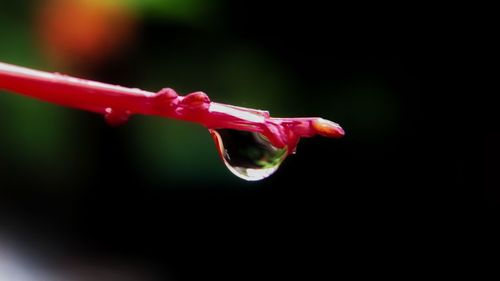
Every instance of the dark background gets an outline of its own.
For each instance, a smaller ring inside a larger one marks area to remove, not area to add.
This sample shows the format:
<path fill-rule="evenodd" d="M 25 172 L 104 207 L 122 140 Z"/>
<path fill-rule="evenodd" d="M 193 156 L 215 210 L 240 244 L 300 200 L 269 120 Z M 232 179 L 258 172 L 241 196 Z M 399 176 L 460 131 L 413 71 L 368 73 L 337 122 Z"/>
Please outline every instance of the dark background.
<path fill-rule="evenodd" d="M 132 45 L 122 54 L 75 74 L 107 82 L 153 90 L 169 85 L 183 94 L 202 89 L 215 101 L 267 109 L 277 116 L 321 116 L 341 124 L 348 134 L 340 140 L 318 138 L 301 140 L 297 154 L 289 157 L 274 176 L 259 182 L 245 182 L 229 174 L 219 159 L 209 136 L 196 125 L 139 116 L 120 128 L 108 127 L 98 115 L 65 109 L 1 92 L 0 98 L 0 204 L 0 230 L 27 251 L 45 261 L 43 269 L 66 263 L 69 257 L 75 264 L 102 263 L 104 267 L 130 268 L 139 276 L 155 276 L 161 280 L 242 280 L 300 278 L 308 280 L 346 275 L 385 276 L 395 274 L 396 269 L 418 272 L 434 269 L 435 252 L 454 253 L 454 238 L 472 223 L 475 231 L 481 231 L 480 222 L 496 222 L 499 203 L 497 171 L 497 136 L 487 121 L 494 117 L 483 98 L 479 104 L 479 85 L 475 85 L 475 49 L 468 48 L 469 35 L 479 36 L 468 22 L 473 11 L 455 17 L 455 7 L 430 5 L 343 5 L 314 0 L 296 4 L 265 1 L 217 1 L 209 15 L 201 14 L 195 20 L 145 14 L 139 21 Z M 29 60 L 0 53 L 1 61 L 55 71 L 56 67 L 42 58 Z M 1 3 L 12 8 L 0 11 L 1 20 L 17 12 L 20 25 L 32 15 L 32 5 Z M 58 126 L 45 124 L 62 118 L 66 121 Z M 27 115 L 18 112 L 35 107 L 37 111 Z M 413 258 L 424 254 L 425 262 Z M 45 136 L 54 133 L 59 139 Z"/>

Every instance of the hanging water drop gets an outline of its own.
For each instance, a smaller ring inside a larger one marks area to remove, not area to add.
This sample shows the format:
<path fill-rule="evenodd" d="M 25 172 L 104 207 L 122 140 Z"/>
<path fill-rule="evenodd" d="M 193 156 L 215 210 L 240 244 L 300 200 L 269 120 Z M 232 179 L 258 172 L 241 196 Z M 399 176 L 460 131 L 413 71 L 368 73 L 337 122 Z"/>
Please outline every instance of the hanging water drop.
<path fill-rule="evenodd" d="M 288 154 L 287 148 L 276 148 L 266 137 L 261 134 L 256 132 L 244 131 L 229 129 L 209 129 L 210 132 L 213 137 L 220 155 L 225 164 L 232 173 L 241 178 L 250 181 L 255 181 L 263 179 L 271 175 L 277 170 Z"/>

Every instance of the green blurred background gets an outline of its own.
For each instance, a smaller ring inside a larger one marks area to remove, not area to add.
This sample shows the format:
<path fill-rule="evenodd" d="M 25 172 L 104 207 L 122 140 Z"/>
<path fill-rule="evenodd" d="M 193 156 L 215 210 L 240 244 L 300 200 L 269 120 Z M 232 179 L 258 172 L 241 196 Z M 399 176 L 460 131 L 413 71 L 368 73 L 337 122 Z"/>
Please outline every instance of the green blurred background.
<path fill-rule="evenodd" d="M 462 150 L 464 139 L 447 140 L 441 135 L 464 130 L 452 117 L 458 112 L 459 92 L 451 90 L 455 58 L 441 36 L 454 30 L 440 24 L 445 13 L 433 5 L 395 7 L 379 3 L 366 6 L 312 1 L 285 4 L 272 1 L 186 0 L 84 0 L 0 1 L 0 61 L 13 64 L 152 91 L 170 86 L 181 94 L 202 90 L 214 101 L 267 110 L 275 117 L 320 116 L 342 124 L 348 135 L 340 140 L 317 138 L 300 141 L 297 154 L 289 157 L 275 175 L 258 183 L 239 180 L 225 168 L 206 129 L 194 124 L 153 117 L 135 116 L 125 125 L 115 128 L 107 126 L 100 115 L 49 104 L 18 95 L 0 91 L 0 233 L 10 233 L 33 251 L 51 256 L 58 263 L 67 256 L 139 262 L 145 271 L 166 272 L 175 280 L 205 280 L 211 278 L 234 280 L 260 280 L 264 275 L 276 279 L 301 276 L 307 281 L 356 271 L 387 273 L 403 261 L 397 258 L 387 260 L 386 266 L 377 267 L 378 253 L 400 248 L 394 229 L 402 232 L 439 225 L 439 214 L 483 209 L 498 210 L 498 190 L 477 187 L 465 164 L 472 158 Z"/>

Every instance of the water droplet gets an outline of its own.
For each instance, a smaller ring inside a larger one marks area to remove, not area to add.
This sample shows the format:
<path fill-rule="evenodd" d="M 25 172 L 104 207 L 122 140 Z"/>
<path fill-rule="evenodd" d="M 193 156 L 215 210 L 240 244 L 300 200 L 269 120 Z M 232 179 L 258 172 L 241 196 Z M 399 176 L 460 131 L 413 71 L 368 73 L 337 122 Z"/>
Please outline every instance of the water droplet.
<path fill-rule="evenodd" d="M 104 116 L 107 123 L 112 126 L 117 126 L 122 125 L 127 122 L 130 116 L 130 112 L 121 110 L 123 111 L 113 109 L 109 107 L 105 109 L 105 112 Z"/>
<path fill-rule="evenodd" d="M 225 164 L 232 173 L 241 178 L 250 181 L 255 181 L 263 179 L 271 175 L 277 170 L 288 154 L 287 148 L 276 148 L 266 137 L 261 134 L 256 132 L 244 131 L 229 129 L 210 129 L 209 131 L 213 137 L 220 155 Z"/>

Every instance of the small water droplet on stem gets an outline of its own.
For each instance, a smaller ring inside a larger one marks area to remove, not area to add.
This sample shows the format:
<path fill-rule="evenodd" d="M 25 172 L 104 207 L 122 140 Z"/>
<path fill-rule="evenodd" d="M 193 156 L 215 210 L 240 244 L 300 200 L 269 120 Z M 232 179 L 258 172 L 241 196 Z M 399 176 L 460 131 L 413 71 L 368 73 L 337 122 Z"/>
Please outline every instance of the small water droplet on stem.
<path fill-rule="evenodd" d="M 104 115 L 106 122 L 111 126 L 115 126 L 113 127 L 119 126 L 125 124 L 128 120 L 130 116 L 130 112 L 126 111 L 112 109 L 112 108 L 109 107 L 105 109 L 105 113 Z"/>

